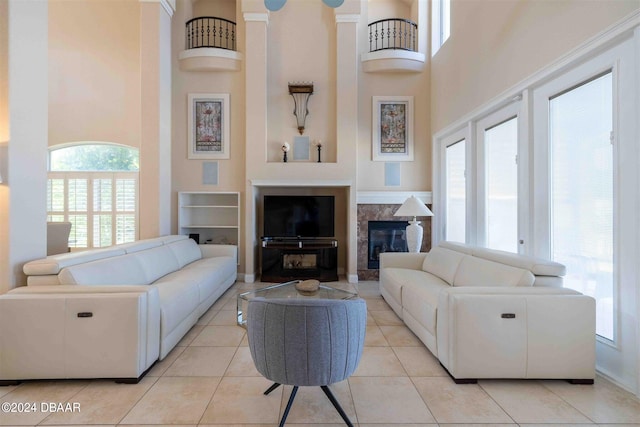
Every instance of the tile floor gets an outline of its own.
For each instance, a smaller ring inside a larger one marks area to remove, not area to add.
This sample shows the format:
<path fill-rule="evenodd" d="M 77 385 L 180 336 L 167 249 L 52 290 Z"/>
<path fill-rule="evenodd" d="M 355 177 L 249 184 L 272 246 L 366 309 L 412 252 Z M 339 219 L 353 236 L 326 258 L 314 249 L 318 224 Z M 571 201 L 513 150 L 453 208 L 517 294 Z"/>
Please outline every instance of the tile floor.
<path fill-rule="evenodd" d="M 380 296 L 377 282 L 364 282 L 355 286 L 362 297 L 367 300 L 369 313 L 365 349 L 358 369 L 350 379 L 331 386 L 352 421 L 359 427 L 397 426 L 402 427 L 482 425 L 545 425 L 583 426 L 592 424 L 640 426 L 640 400 L 599 377 L 593 386 L 571 385 L 563 381 L 493 380 L 467 385 L 455 385 L 431 354 L 395 315 Z M 237 283 L 209 310 L 166 358 L 157 364 L 138 385 L 124 385 L 102 380 L 29 382 L 16 386 L 0 388 L 0 402 L 30 402 L 79 403 L 81 412 L 67 413 L 32 412 L 20 414 L 0 413 L 0 425 L 113 426 L 169 425 L 174 426 L 276 426 L 288 398 L 291 387 L 281 387 L 268 396 L 261 394 L 271 383 L 260 376 L 253 366 L 244 330 L 236 325 L 236 294 L 261 285 Z M 300 388 L 287 422 L 288 427 L 322 427 L 343 425 L 340 418 L 319 388 Z M 332 285 L 353 289 L 353 285 L 342 283 Z"/>

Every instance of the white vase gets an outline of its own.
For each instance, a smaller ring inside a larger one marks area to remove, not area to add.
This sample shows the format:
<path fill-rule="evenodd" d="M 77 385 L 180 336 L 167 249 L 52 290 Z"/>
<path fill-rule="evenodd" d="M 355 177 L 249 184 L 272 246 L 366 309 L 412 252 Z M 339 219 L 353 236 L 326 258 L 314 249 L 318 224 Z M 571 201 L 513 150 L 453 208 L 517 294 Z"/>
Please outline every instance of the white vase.
<path fill-rule="evenodd" d="M 406 228 L 406 240 L 409 253 L 410 251 L 415 253 L 420 252 L 423 236 L 423 229 L 421 225 L 420 226 L 420 221 L 412 220 Z"/>

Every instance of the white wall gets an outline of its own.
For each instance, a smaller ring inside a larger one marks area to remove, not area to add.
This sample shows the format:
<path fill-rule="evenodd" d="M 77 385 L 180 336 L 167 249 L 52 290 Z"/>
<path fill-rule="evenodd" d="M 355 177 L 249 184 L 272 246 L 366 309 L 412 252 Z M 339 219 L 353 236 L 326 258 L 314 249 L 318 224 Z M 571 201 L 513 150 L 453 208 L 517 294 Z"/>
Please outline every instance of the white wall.
<path fill-rule="evenodd" d="M 0 51 L 3 64 L 8 64 L 6 77 L 0 78 L 0 84 L 8 92 L 0 91 L 0 102 L 3 106 L 2 121 L 4 138 L 8 139 L 6 152 L 8 168 L 3 173 L 4 182 L 0 194 L 0 204 L 3 210 L 0 236 L 3 258 L 0 268 L 0 293 L 25 283 L 22 266 L 26 261 L 46 255 L 46 203 L 47 103 L 48 86 L 47 81 L 47 50 L 48 2 L 24 2 L 16 0 L 9 0 L 8 4 L 3 4 L 8 30 L 4 39 L 9 41 Z"/>
<path fill-rule="evenodd" d="M 430 68 L 427 64 L 421 73 L 367 73 L 360 71 L 359 78 L 358 153 L 358 191 L 424 191 L 431 190 L 431 128 L 429 119 L 430 115 Z M 386 187 L 384 180 L 385 162 L 372 162 L 372 96 L 414 96 L 414 162 L 400 162 L 400 186 Z M 377 20 L 387 18 L 401 18 L 414 19 L 410 2 L 398 0 L 389 1 L 377 0 L 370 0 L 363 4 L 369 8 L 361 20 L 360 43 L 360 52 L 368 51 L 369 41 L 367 25 Z M 423 16 L 424 20 L 417 21 L 419 26 L 428 26 L 427 16 Z"/>
<path fill-rule="evenodd" d="M 567 0 L 541 1 L 537 0 L 501 1 L 451 0 L 451 37 L 431 60 L 431 127 L 434 133 L 546 66 L 583 42 L 594 36 L 639 7 L 638 0 L 596 1 Z"/>
<path fill-rule="evenodd" d="M 119 1 L 49 0 L 49 145 L 78 141 L 106 141 L 140 147 L 141 83 L 140 58 L 140 3 L 135 0 Z"/>

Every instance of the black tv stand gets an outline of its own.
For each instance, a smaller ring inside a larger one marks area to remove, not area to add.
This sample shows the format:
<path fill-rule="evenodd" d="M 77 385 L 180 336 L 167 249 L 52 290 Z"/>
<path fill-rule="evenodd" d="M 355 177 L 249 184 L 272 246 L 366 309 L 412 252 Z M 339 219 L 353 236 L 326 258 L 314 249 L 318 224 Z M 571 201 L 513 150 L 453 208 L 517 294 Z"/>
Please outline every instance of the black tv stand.
<path fill-rule="evenodd" d="M 338 280 L 337 267 L 337 253 L 338 247 L 337 240 L 330 238 L 266 237 L 262 237 L 262 245 L 261 280 L 265 282 L 280 282 L 299 279 L 315 279 L 325 282 Z"/>

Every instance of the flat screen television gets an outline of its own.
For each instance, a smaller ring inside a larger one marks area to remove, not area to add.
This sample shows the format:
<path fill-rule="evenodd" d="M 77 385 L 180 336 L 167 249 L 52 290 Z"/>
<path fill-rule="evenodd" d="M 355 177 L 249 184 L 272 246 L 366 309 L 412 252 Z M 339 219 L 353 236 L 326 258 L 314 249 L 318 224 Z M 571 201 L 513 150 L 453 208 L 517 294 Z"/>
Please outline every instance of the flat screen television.
<path fill-rule="evenodd" d="M 264 227 L 263 232 L 265 238 L 305 238 L 334 237 L 334 196 L 298 196 L 264 195 Z"/>

